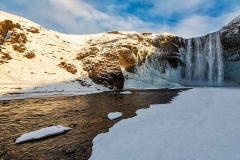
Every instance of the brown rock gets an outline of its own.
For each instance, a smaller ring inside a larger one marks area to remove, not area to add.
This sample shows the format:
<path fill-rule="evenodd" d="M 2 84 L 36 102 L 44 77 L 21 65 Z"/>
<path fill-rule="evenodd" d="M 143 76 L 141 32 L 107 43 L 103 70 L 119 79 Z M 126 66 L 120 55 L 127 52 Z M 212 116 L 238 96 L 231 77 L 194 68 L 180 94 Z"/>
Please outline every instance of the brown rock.
<path fill-rule="evenodd" d="M 97 39 L 93 41 L 88 40 L 87 42 L 90 46 L 85 47 L 79 51 L 79 53 L 76 58 L 78 60 L 82 62 L 83 66 L 83 70 L 88 72 L 89 77 L 93 79 L 95 83 L 101 84 L 108 87 L 112 89 L 122 89 L 124 82 L 124 78 L 121 69 L 122 68 L 130 72 L 134 72 L 133 68 L 144 60 L 148 56 L 152 53 L 149 51 L 152 45 L 152 39 L 148 37 L 150 34 L 141 35 L 136 33 L 123 34 L 117 31 L 112 31 L 107 34 L 115 34 L 109 38 L 104 39 L 104 38 Z"/>
<path fill-rule="evenodd" d="M 114 72 L 103 74 L 98 74 L 91 77 L 95 83 L 104 85 L 104 86 L 109 88 L 112 89 L 122 89 L 124 85 L 124 77 L 121 71 L 119 72 Z"/>

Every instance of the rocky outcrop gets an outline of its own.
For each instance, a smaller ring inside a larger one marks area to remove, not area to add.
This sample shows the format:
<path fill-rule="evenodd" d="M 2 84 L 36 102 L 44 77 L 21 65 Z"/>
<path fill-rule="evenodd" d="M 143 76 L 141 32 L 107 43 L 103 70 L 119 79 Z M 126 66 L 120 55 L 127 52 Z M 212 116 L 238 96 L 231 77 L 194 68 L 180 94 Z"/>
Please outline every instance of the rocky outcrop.
<path fill-rule="evenodd" d="M 220 29 L 219 33 L 220 32 L 223 48 L 223 52 L 224 60 L 227 61 L 240 61 L 240 16 L 238 16 L 226 26 L 221 29 Z"/>
<path fill-rule="evenodd" d="M 226 81 L 235 82 L 239 84 L 240 84 L 240 16 L 238 16 L 226 26 L 219 30 L 223 47 L 224 68 L 224 72 L 225 78 Z"/>
<path fill-rule="evenodd" d="M 144 60 L 147 56 L 148 57 L 151 53 L 150 49 L 155 47 L 152 47 L 152 42 L 151 38 L 147 35 L 143 35 L 136 33 L 127 33 L 125 34 L 118 31 L 112 31 L 101 37 L 90 41 L 88 41 L 89 46 L 84 47 L 80 50 L 78 55 L 77 55 L 76 59 L 82 62 L 84 71 L 88 72 L 89 77 L 92 78 L 95 83 L 102 84 L 107 87 L 111 89 L 122 89 L 124 85 L 124 77 L 122 71 L 122 69 L 126 70 L 130 72 L 134 72 L 134 67 Z"/>
<path fill-rule="evenodd" d="M 179 70 L 179 76 L 177 80 L 167 76 L 167 74 L 164 79 L 182 84 L 187 83 L 194 82 L 204 83 L 202 82 L 207 82 L 211 85 L 222 85 L 224 80 L 225 81 L 235 82 L 240 84 L 240 20 L 240 16 L 236 18 L 226 26 L 214 33 L 211 33 L 201 37 L 186 39 L 168 34 L 161 34 L 156 36 L 153 41 L 153 44 L 155 48 L 155 52 L 148 58 L 151 59 L 151 63 L 159 64 L 159 69 L 160 74 L 166 74 L 166 69 L 173 68 Z M 156 59 L 153 62 L 152 59 Z"/>
<path fill-rule="evenodd" d="M 101 38 L 89 41 L 89 46 L 82 49 L 77 57 L 77 59 L 83 62 L 84 70 L 88 72 L 90 77 L 97 83 L 103 84 L 111 88 L 121 89 L 123 86 L 124 78 L 128 78 L 129 73 L 135 74 L 139 75 L 142 70 L 150 69 L 146 72 L 159 72 L 159 77 L 160 77 L 168 81 L 185 85 L 211 85 L 222 85 L 224 80 L 236 81 L 240 84 L 240 70 L 234 65 L 227 63 L 230 61 L 240 61 L 240 18 L 238 17 L 224 27 L 215 33 L 211 33 L 201 37 L 186 39 L 167 33 L 163 33 L 156 35 L 145 33 L 128 33 L 128 34 L 117 31 L 112 31 L 107 33 L 105 38 Z M 178 73 L 174 75 L 169 75 L 170 70 L 177 70 Z M 122 76 L 122 70 L 126 70 L 127 75 Z M 143 79 L 145 78 L 140 76 L 139 79 Z"/>
<path fill-rule="evenodd" d="M 1 54 L 0 58 L 0 62 L 1 64 L 5 63 L 9 63 L 7 62 L 12 59 L 11 55 L 10 54 L 3 51 L 2 50 L 2 46 L 5 42 L 6 40 L 10 38 L 10 34 L 11 35 L 11 39 L 6 43 L 10 43 L 14 50 L 21 53 L 25 51 L 26 50 L 25 45 L 27 41 L 27 39 L 25 35 L 18 31 L 22 31 L 21 25 L 17 23 L 14 23 L 10 20 L 5 20 L 1 22 L 0 23 L 0 54 Z M 9 37 L 8 35 L 9 33 Z"/>

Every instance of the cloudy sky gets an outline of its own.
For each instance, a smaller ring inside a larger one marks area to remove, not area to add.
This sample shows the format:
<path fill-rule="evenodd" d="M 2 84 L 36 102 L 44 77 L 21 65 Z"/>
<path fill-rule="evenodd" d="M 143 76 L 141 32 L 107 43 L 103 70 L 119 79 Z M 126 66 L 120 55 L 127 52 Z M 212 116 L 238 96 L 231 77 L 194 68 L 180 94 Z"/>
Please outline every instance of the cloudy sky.
<path fill-rule="evenodd" d="M 109 31 L 112 30 L 128 31 L 149 32 L 157 33 L 162 32 L 170 32 L 176 35 L 181 36 L 186 38 L 200 36 L 219 29 L 225 25 L 238 15 L 240 15 L 240 0 L 1 0 L 0 5 L 0 10 L 19 15 L 35 22 L 43 26 L 48 29 L 70 34 L 89 34 Z"/>

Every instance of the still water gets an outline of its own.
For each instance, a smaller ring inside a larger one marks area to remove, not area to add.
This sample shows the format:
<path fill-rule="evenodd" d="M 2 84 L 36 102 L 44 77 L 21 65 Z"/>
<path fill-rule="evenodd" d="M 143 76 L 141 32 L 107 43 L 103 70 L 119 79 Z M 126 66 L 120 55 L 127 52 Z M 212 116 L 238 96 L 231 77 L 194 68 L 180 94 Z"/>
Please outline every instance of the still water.
<path fill-rule="evenodd" d="M 0 160 L 12 160 L 16 159 L 25 160 L 36 160 L 40 159 L 59 160 L 59 159 L 68 160 L 76 159 L 81 160 L 87 159 L 90 157 L 92 149 L 92 140 L 99 134 L 105 132 L 116 123 L 122 119 L 134 117 L 137 110 L 143 108 L 148 108 L 152 104 L 162 104 L 169 103 L 173 97 L 177 96 L 180 90 L 180 89 L 160 89 L 156 90 L 133 90 L 131 94 L 121 94 L 118 92 L 107 92 L 88 95 L 76 96 L 58 96 L 54 97 L 17 100 L 0 101 Z M 15 145 L 14 140 L 25 133 L 45 127 L 59 124 L 71 127 L 72 130 L 64 134 L 47 138 L 40 140 Z M 113 121 L 107 120 L 107 113 L 118 111 L 123 113 L 123 117 Z"/>

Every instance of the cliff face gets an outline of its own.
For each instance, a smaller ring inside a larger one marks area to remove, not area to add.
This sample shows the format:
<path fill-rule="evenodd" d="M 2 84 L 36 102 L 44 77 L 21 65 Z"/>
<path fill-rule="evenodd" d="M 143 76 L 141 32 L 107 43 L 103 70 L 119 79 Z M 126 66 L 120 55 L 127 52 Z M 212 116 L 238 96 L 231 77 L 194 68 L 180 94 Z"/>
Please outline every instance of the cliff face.
<path fill-rule="evenodd" d="M 80 49 L 80 50 L 77 56 L 77 59 L 82 62 L 84 71 L 88 72 L 89 77 L 93 79 L 94 82 L 101 84 L 112 89 L 114 88 L 118 89 L 122 89 L 124 85 L 124 76 L 121 69 L 126 70 L 129 72 L 133 72 L 134 66 L 138 64 L 151 54 L 151 39 L 146 35 L 141 35 L 137 33 L 122 33 L 117 31 L 114 31 L 103 34 L 98 38 L 87 40 L 88 45 Z"/>
<path fill-rule="evenodd" d="M 45 29 L 41 26 L 23 18 L 0 11 L 0 28 L 1 32 L 0 36 L 1 46 L 0 60 L 1 76 L 0 83 L 26 83 L 30 81 L 37 83 L 42 82 L 51 83 L 76 80 L 83 82 L 84 77 L 89 77 L 96 83 L 111 89 L 121 89 L 125 86 L 130 87 L 139 87 L 143 86 L 152 87 L 171 87 L 183 85 L 223 85 L 224 81 L 231 81 L 240 83 L 240 16 L 218 31 L 201 37 L 186 39 L 167 33 L 156 34 L 148 33 L 126 32 L 114 31 L 91 35 L 67 35 Z M 11 37 L 4 42 L 7 33 L 11 33 Z"/>
<path fill-rule="evenodd" d="M 226 26 L 219 30 L 221 37 L 221 39 L 223 47 L 223 52 L 224 60 L 227 61 L 239 61 L 240 59 L 240 16 L 238 16 Z"/>
<path fill-rule="evenodd" d="M 155 45 L 161 51 L 164 56 L 163 59 L 166 59 L 171 66 L 175 68 L 180 67 L 181 69 L 180 73 L 181 79 L 184 79 L 186 81 L 195 83 L 196 82 L 207 82 L 211 85 L 222 85 L 223 81 L 228 81 L 233 82 L 240 83 L 240 43 L 240 16 L 238 16 L 226 26 L 214 33 L 211 33 L 205 36 L 187 39 L 184 39 L 180 37 L 175 37 L 165 43 L 161 43 L 161 36 L 157 37 Z M 180 80 L 177 80 L 177 83 L 186 83 Z"/>
<path fill-rule="evenodd" d="M 226 26 L 219 30 L 223 47 L 224 68 L 224 71 L 225 79 L 230 81 L 234 81 L 238 83 L 240 83 L 240 16 L 238 16 Z"/>
<path fill-rule="evenodd" d="M 160 87 L 177 86 L 177 84 L 190 86 L 194 85 L 207 86 L 220 86 L 225 85 L 226 80 L 231 83 L 240 83 L 240 65 L 239 61 L 240 57 L 240 35 L 240 26 L 239 17 L 237 17 L 225 27 L 216 32 L 200 37 L 186 39 L 167 33 L 162 33 L 158 35 L 154 35 L 149 33 L 142 33 L 144 34 L 134 33 L 124 34 L 117 31 L 109 33 L 105 36 L 108 37 L 112 34 L 117 34 L 116 39 L 111 41 L 107 41 L 102 38 L 100 42 L 93 45 L 99 48 L 105 48 L 98 53 L 104 53 L 100 56 L 108 55 L 105 52 L 110 50 L 112 55 L 116 56 L 115 60 L 111 59 L 103 61 L 99 64 L 95 68 L 102 69 L 101 73 L 108 75 L 107 71 L 109 68 L 111 73 L 121 73 L 115 79 L 121 79 L 120 83 L 132 80 L 143 83 L 149 83 Z M 97 78 L 103 80 L 100 83 L 105 83 L 106 79 L 114 79 L 110 76 L 97 76 L 101 72 L 96 73 L 94 68 L 89 72 L 90 77 L 95 77 L 94 81 L 98 83 Z M 109 62 L 115 62 L 115 64 L 104 68 Z M 114 70 L 111 69 L 114 66 L 119 66 L 119 68 Z M 105 81 L 102 77 L 106 78 Z"/>

